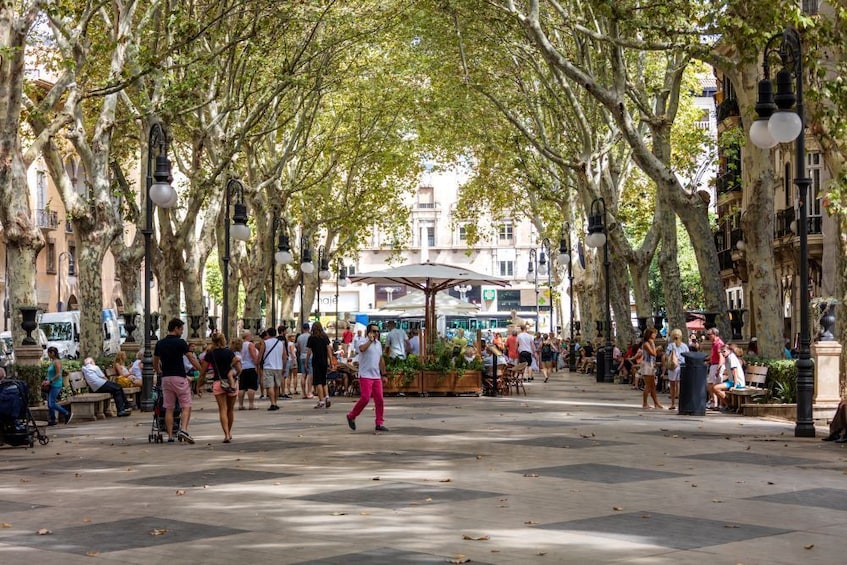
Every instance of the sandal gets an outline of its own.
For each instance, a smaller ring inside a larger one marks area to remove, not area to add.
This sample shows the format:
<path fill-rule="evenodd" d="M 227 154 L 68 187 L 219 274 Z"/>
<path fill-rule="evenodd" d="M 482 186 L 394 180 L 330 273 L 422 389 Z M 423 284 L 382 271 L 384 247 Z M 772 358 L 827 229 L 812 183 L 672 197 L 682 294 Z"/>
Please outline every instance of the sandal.
<path fill-rule="evenodd" d="M 245 407 L 242 405 L 238 407 L 239 412 L 240 411 L 245 410 Z"/>

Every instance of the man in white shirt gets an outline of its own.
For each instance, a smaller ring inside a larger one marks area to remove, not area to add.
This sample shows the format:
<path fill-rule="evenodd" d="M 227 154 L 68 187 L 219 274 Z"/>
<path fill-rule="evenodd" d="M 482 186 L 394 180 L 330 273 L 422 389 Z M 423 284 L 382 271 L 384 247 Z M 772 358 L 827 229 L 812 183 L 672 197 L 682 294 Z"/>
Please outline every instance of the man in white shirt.
<path fill-rule="evenodd" d="M 535 347 L 533 337 L 527 330 L 527 325 L 521 325 L 521 331 L 517 336 L 517 345 L 519 357 L 519 362 L 523 362 L 527 363 L 525 374 L 527 378 L 531 376 L 532 368 L 532 360 L 535 354 Z"/>
<path fill-rule="evenodd" d="M 351 351 L 348 355 L 348 357 L 355 357 L 358 355 L 360 346 L 369 340 L 365 337 L 362 330 L 357 330 L 356 335 L 353 339 L 352 344 Z"/>
<path fill-rule="evenodd" d="M 406 334 L 402 329 L 397 328 L 394 320 L 388 322 L 388 332 L 386 336 L 385 351 L 391 360 L 400 360 L 405 359 L 407 354 L 410 350 L 409 340 Z"/>
<path fill-rule="evenodd" d="M 279 390 L 283 383 L 285 363 L 287 359 L 287 345 L 285 341 L 278 338 L 277 333 L 275 328 L 271 327 L 267 329 L 268 338 L 264 340 L 264 354 L 263 358 L 264 376 L 264 384 L 271 403 L 268 409 L 270 411 L 280 410 L 277 404 L 277 398 Z"/>
<path fill-rule="evenodd" d="M 131 410 L 128 404 L 122 387 L 116 383 L 109 381 L 105 376 L 102 370 L 96 365 L 94 359 L 89 357 L 85 359 L 84 364 L 81 369 L 84 378 L 91 392 L 98 393 L 107 393 L 111 394 L 115 402 L 119 417 L 125 417 L 131 415 Z"/>
<path fill-rule="evenodd" d="M 372 397 L 374 401 L 375 411 L 375 432 L 387 432 L 388 428 L 384 427 L 384 413 L 382 376 L 385 372 L 385 364 L 383 360 L 378 327 L 372 324 L 368 326 L 367 341 L 359 346 L 358 365 L 358 370 L 360 389 L 360 397 L 352 409 L 346 416 L 348 424 L 351 430 L 356 430 L 355 418 L 363 411 Z"/>
<path fill-rule="evenodd" d="M 410 353 L 420 357 L 420 336 L 418 330 L 411 330 L 412 337 L 409 340 L 410 349 Z"/>

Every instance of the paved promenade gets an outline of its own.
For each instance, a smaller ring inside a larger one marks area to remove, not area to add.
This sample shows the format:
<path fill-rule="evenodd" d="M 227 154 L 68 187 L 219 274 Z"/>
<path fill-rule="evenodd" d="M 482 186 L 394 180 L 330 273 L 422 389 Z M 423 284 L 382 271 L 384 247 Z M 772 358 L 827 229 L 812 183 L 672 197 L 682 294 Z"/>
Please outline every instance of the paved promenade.
<path fill-rule="evenodd" d="M 358 419 L 358 432 L 349 431 L 344 416 L 353 399 L 336 399 L 329 410 L 314 410 L 312 400 L 285 400 L 280 411 L 237 411 L 233 444 L 224 444 L 211 394 L 197 401 L 190 428 L 197 444 L 147 444 L 152 416 L 136 412 L 130 417 L 50 428 L 51 443 L 31 449 L 0 447 L 0 563 L 33 565 L 194 563 L 231 565 L 259 563 L 369 564 L 478 563 L 506 564 L 611 563 L 672 564 L 843 564 L 847 533 L 847 446 L 794 438 L 792 422 L 716 414 L 698 418 L 641 409 L 641 396 L 627 386 L 594 383 L 593 377 L 559 373 L 547 385 L 536 380 L 527 386 L 528 396 L 500 398 L 387 398 L 387 433 L 374 434 L 371 408 Z"/>

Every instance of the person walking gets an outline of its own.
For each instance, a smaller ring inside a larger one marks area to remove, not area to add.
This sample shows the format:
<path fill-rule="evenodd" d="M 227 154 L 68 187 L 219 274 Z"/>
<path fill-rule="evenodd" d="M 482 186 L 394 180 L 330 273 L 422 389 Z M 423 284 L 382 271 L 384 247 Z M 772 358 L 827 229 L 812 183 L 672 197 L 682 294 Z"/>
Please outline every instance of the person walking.
<path fill-rule="evenodd" d="M 386 336 L 385 348 L 385 352 L 392 361 L 404 360 L 411 348 L 406 332 L 401 329 L 396 327 L 396 323 L 392 320 L 387 322 L 388 332 Z"/>
<path fill-rule="evenodd" d="M 307 354 L 306 350 L 308 340 L 310 335 L 308 322 L 302 325 L 302 332 L 296 338 L 295 343 L 298 355 L 298 372 L 302 375 L 301 380 L 302 399 L 310 399 L 314 398 L 312 393 L 311 372 L 307 362 Z"/>
<path fill-rule="evenodd" d="M 166 429 L 168 436 L 168 443 L 172 443 L 176 440 L 173 433 L 174 411 L 178 401 L 181 411 L 181 428 L 176 435 L 181 440 L 191 444 L 195 443 L 193 437 L 188 433 L 192 402 L 191 385 L 183 363 L 184 355 L 196 370 L 200 370 L 200 366 L 185 340 L 181 337 L 185 323 L 180 318 L 173 318 L 168 323 L 167 329 L 168 333 L 164 338 L 157 341 L 154 349 L 153 364 L 154 370 L 158 377 L 162 387 Z"/>
<path fill-rule="evenodd" d="M 270 405 L 267 411 L 275 411 L 280 409 L 277 403 L 278 393 L 283 383 L 283 374 L 287 354 L 285 342 L 279 339 L 275 328 L 271 327 L 267 329 L 268 336 L 264 343 L 265 345 L 265 351 L 262 364 L 264 368 L 264 385 L 268 396 L 270 400 Z"/>
<path fill-rule="evenodd" d="M 70 423 L 72 416 L 71 412 L 58 403 L 58 397 L 61 391 L 63 383 L 63 371 L 57 348 L 50 346 L 47 351 L 49 363 L 46 380 L 49 381 L 50 386 L 47 399 L 48 405 L 48 413 L 49 417 L 48 426 L 55 426 L 57 422 L 55 414 L 57 411 L 61 416 L 65 424 Z"/>
<path fill-rule="evenodd" d="M 655 345 L 655 338 L 657 334 L 657 330 L 653 328 L 647 328 L 644 333 L 644 338 L 642 342 L 642 352 L 641 371 L 644 382 L 644 389 L 642 394 L 643 400 L 643 409 L 647 409 L 651 408 L 648 404 L 648 396 L 653 399 L 653 408 L 660 409 L 664 407 L 659 403 L 657 395 L 656 387 L 655 362 L 657 353 Z"/>
<path fill-rule="evenodd" d="M 667 371 L 670 393 L 670 410 L 676 409 L 676 403 L 679 393 L 679 384 L 681 369 L 685 363 L 685 357 L 681 354 L 689 352 L 688 345 L 682 342 L 682 332 L 679 328 L 671 331 L 671 342 L 666 346 Z M 674 357 L 676 365 L 673 368 L 674 362 Z"/>
<path fill-rule="evenodd" d="M 540 346 L 540 350 L 541 370 L 544 377 L 544 383 L 548 382 L 551 371 L 554 365 L 554 346 L 549 334 L 544 336 Z"/>
<path fill-rule="evenodd" d="M 201 372 L 205 372 L 210 366 L 214 369 L 213 392 L 218 408 L 220 423 L 225 436 L 222 443 L 230 443 L 232 439 L 232 429 L 234 422 L 234 407 L 239 393 L 237 389 L 231 390 L 228 381 L 235 381 L 238 374 L 242 371 L 241 360 L 233 352 L 233 348 L 227 348 L 225 335 L 217 331 L 212 337 L 212 348 L 207 352 L 202 364 Z M 234 340 L 232 345 L 241 350 L 240 340 Z"/>
<path fill-rule="evenodd" d="M 330 341 L 320 322 L 316 322 L 311 327 L 310 336 L 307 342 L 307 362 L 312 366 L 312 383 L 315 388 L 316 394 L 318 398 L 318 402 L 315 407 L 317 409 L 331 407 L 331 400 L 328 393 L 327 384 L 327 376 L 330 360 L 334 358 Z"/>
<path fill-rule="evenodd" d="M 356 430 L 355 420 L 368 404 L 372 397 L 374 401 L 375 411 L 375 432 L 385 432 L 390 431 L 384 425 L 384 409 L 382 376 L 385 372 L 385 363 L 383 358 L 378 326 L 371 324 L 367 328 L 367 336 L 368 340 L 359 346 L 358 362 L 359 374 L 360 396 L 353 408 L 345 417 L 351 430 Z"/>
<path fill-rule="evenodd" d="M 259 388 L 259 382 L 258 373 L 256 368 L 259 361 L 259 350 L 253 342 L 253 335 L 250 330 L 246 330 L 243 334 L 243 342 L 240 349 L 241 365 L 241 375 L 239 380 L 238 393 L 238 398 L 239 410 L 245 410 L 244 401 L 245 393 L 248 399 L 248 406 L 250 410 L 256 410 L 255 399 L 256 392 Z"/>

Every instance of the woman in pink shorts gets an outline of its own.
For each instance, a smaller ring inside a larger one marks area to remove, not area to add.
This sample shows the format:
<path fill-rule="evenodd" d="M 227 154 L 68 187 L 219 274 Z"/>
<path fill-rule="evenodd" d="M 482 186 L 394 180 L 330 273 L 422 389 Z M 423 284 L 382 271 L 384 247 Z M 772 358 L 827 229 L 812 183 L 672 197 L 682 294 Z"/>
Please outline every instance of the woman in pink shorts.
<path fill-rule="evenodd" d="M 234 354 L 232 349 L 226 347 L 226 339 L 222 333 L 215 333 L 212 337 L 212 348 L 206 354 L 203 360 L 201 371 L 205 373 L 209 367 L 214 368 L 213 394 L 218 405 L 220 423 L 225 435 L 223 443 L 230 443 L 232 439 L 232 428 L 234 421 L 234 408 L 238 394 L 237 386 L 233 388 L 229 386 L 230 380 L 237 382 L 237 376 L 241 371 L 241 362 L 239 357 Z"/>

